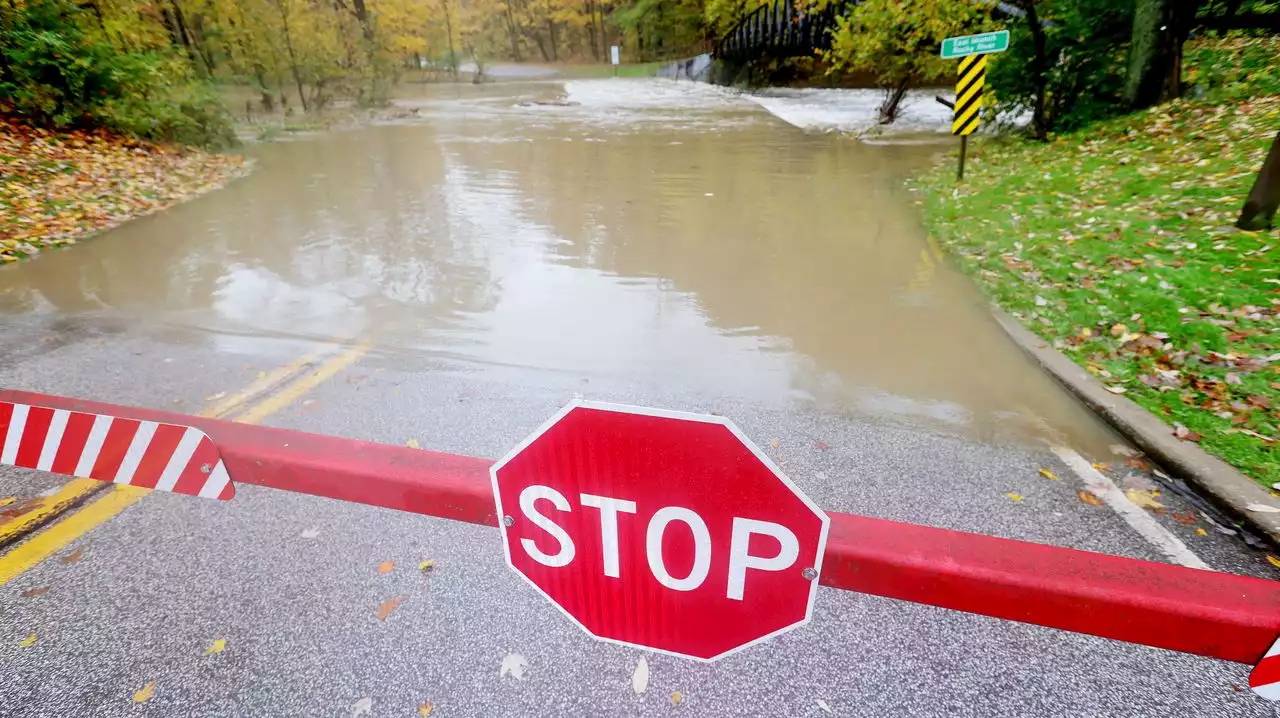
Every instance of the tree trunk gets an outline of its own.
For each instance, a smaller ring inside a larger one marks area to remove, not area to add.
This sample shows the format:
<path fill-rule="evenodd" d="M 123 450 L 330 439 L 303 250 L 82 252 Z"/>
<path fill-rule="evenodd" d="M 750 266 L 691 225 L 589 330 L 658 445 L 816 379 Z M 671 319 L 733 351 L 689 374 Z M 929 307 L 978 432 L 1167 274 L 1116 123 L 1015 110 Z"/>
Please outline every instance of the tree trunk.
<path fill-rule="evenodd" d="M 368 14 L 367 8 L 364 0 L 353 0 L 353 12 L 361 27 L 363 37 L 368 43 L 373 44 L 373 31 Z"/>
<path fill-rule="evenodd" d="M 886 89 L 887 94 L 885 100 L 878 109 L 878 123 L 884 125 L 890 124 L 896 119 L 900 104 L 908 89 L 909 78 L 902 78 L 897 85 Z"/>
<path fill-rule="evenodd" d="M 596 22 L 595 6 L 593 0 L 587 0 L 585 8 L 589 21 L 586 27 L 591 45 L 591 49 L 594 60 L 600 61 L 600 54 L 598 40 L 598 32 Z"/>
<path fill-rule="evenodd" d="M 1037 140 L 1048 141 L 1049 121 L 1046 115 L 1047 78 L 1049 66 L 1046 35 L 1038 17 L 1035 0 L 1021 0 L 1019 6 L 1025 11 L 1028 28 L 1033 40 L 1033 57 L 1030 69 L 1036 89 L 1033 107 L 1032 127 Z"/>
<path fill-rule="evenodd" d="M 1246 230 L 1271 229 L 1274 216 L 1280 204 L 1280 133 L 1277 134 L 1245 203 L 1236 224 L 1238 228 Z"/>
<path fill-rule="evenodd" d="M 450 7 L 450 0 L 444 0 L 443 4 L 447 35 L 447 41 L 449 56 L 449 68 L 455 82 L 458 80 L 458 59 L 455 49 L 453 33 L 452 18 Z"/>
<path fill-rule="evenodd" d="M 1123 100 L 1133 110 L 1148 107 L 1179 95 L 1182 89 L 1181 72 L 1182 46 L 1189 33 L 1202 0 L 1136 0 Z"/>
<path fill-rule="evenodd" d="M 515 21 L 513 11 L 509 2 L 505 3 L 505 12 L 510 43 L 511 44 L 513 60 L 521 63 L 522 59 L 519 47 L 519 30 Z"/>
<path fill-rule="evenodd" d="M 548 18 L 547 23 L 551 53 L 551 60 L 554 62 L 558 62 L 558 47 L 555 22 Z"/>

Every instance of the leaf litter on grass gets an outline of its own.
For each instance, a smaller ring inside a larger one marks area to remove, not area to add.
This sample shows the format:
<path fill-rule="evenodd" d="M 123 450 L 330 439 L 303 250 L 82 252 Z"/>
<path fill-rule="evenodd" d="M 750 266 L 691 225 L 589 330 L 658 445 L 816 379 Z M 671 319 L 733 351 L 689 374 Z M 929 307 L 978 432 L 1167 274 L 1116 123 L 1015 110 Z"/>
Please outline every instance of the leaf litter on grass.
<path fill-rule="evenodd" d="M 1218 82 L 1199 99 L 1175 101 L 1055 138 L 1046 144 L 992 138 L 970 148 L 974 170 L 958 185 L 951 167 L 941 165 L 912 182 L 920 193 L 931 237 L 946 246 L 991 297 L 1057 349 L 1099 378 L 1108 390 L 1131 399 L 1165 421 L 1178 439 L 1196 443 L 1266 486 L 1280 481 L 1280 316 L 1280 232 L 1241 232 L 1231 228 L 1280 123 L 1280 93 L 1256 91 L 1280 76 L 1276 71 L 1239 73 L 1231 69 L 1242 52 L 1268 59 L 1257 67 L 1280 67 L 1280 38 L 1193 40 L 1187 51 L 1196 54 L 1199 71 Z"/>

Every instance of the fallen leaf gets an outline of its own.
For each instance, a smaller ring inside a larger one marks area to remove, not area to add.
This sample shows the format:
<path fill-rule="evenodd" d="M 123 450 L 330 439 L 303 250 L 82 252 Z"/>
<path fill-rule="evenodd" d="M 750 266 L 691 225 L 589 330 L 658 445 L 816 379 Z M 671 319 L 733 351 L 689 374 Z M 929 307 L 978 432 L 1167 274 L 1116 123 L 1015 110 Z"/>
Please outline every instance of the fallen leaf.
<path fill-rule="evenodd" d="M 1017 493 L 1011 492 L 1003 494 L 1014 502 L 1019 502 L 1023 501 L 1025 497 Z"/>
<path fill-rule="evenodd" d="M 405 596 L 398 595 L 390 598 L 380 603 L 377 612 L 378 621 L 384 621 L 393 610 L 404 600 Z"/>
<path fill-rule="evenodd" d="M 1089 505 L 1098 506 L 1102 505 L 1102 501 L 1094 494 L 1086 490 L 1079 490 L 1077 493 L 1078 499 L 1082 502 Z"/>
<path fill-rule="evenodd" d="M 393 571 L 395 565 L 393 561 L 385 561 L 380 563 L 377 570 L 378 574 L 387 574 Z"/>
<path fill-rule="evenodd" d="M 770 444 L 771 448 L 776 449 L 778 449 L 780 445 L 780 441 L 777 439 L 771 439 Z"/>
<path fill-rule="evenodd" d="M 435 564 L 434 559 L 428 559 L 421 562 L 418 567 L 421 572 L 425 572 L 430 570 L 434 568 Z"/>
<path fill-rule="evenodd" d="M 1110 330 L 1111 335 L 1115 337 L 1119 337 L 1127 333 L 1128 329 L 1126 325 L 1122 324 L 1117 324 L 1112 326 Z"/>
<path fill-rule="evenodd" d="M 205 397 L 205 401 L 216 401 L 226 397 L 228 392 L 219 392 Z"/>
<path fill-rule="evenodd" d="M 1202 528 L 1197 527 L 1195 530 L 1195 534 L 1198 536 L 1206 536 L 1209 534 Z"/>
<path fill-rule="evenodd" d="M 1099 472 L 1106 472 L 1110 470 L 1110 468 L 1108 464 L 1104 462 L 1095 462 L 1091 464 L 1093 469 Z"/>
<path fill-rule="evenodd" d="M 1269 554 L 1267 556 L 1267 561 L 1277 568 L 1280 568 L 1280 559 L 1273 555 Z"/>
<path fill-rule="evenodd" d="M 133 702 L 138 703 L 142 703 L 151 699 L 154 695 L 156 691 L 156 683 L 153 679 L 133 694 Z"/>
<path fill-rule="evenodd" d="M 257 375 L 257 379 L 261 380 L 266 378 L 267 374 L 265 371 L 259 371 Z"/>
<path fill-rule="evenodd" d="M 1105 387 L 1108 392 L 1115 394 L 1122 394 L 1126 392 L 1125 388 L 1121 386 L 1107 385 Z"/>
<path fill-rule="evenodd" d="M 1185 441 L 1198 442 L 1203 437 L 1199 433 L 1191 431 L 1181 424 L 1175 424 L 1173 435 L 1174 437 Z"/>
<path fill-rule="evenodd" d="M 300 535 L 303 538 L 309 539 L 316 538 L 319 532 L 317 528 L 310 528 L 302 531 Z"/>
<path fill-rule="evenodd" d="M 17 497 L 10 496 L 0 500 L 0 507 L 6 506 L 15 502 Z"/>
<path fill-rule="evenodd" d="M 530 666 L 521 654 L 511 653 L 504 657 L 500 665 L 500 678 L 509 674 L 517 680 L 523 680 L 525 670 Z"/>
<path fill-rule="evenodd" d="M 1138 451 L 1126 445 L 1118 444 L 1112 444 L 1109 448 L 1112 453 L 1118 456 L 1131 457 L 1135 457 L 1139 455 Z"/>
<path fill-rule="evenodd" d="M 84 553 L 84 549 L 78 549 L 60 558 L 59 561 L 64 564 L 72 564 L 80 561 Z"/>
<path fill-rule="evenodd" d="M 215 639 L 207 649 L 205 650 L 204 655 L 219 654 L 225 650 L 227 642 L 226 639 Z"/>
<path fill-rule="evenodd" d="M 1195 514 L 1191 511 L 1184 512 L 1175 512 L 1171 513 L 1171 516 L 1180 523 L 1187 525 L 1193 525 L 1196 521 Z"/>
<path fill-rule="evenodd" d="M 418 713 L 421 718 L 428 718 L 434 710 L 433 704 L 429 702 L 424 702 L 418 705 Z"/>
<path fill-rule="evenodd" d="M 1163 504 L 1156 500 L 1152 492 L 1143 491 L 1131 488 L 1124 491 L 1126 497 L 1133 503 L 1141 508 L 1145 508 L 1153 510 L 1164 509 Z"/>
<path fill-rule="evenodd" d="M 351 708 L 353 718 L 360 716 L 372 716 L 372 710 L 373 702 L 371 697 L 365 697 L 352 704 Z"/>
<path fill-rule="evenodd" d="M 1061 479 L 1055 475 L 1051 470 L 1043 468 L 1039 469 L 1039 474 L 1051 480 L 1057 481 Z"/>
<path fill-rule="evenodd" d="M 829 704 L 824 700 L 819 698 L 815 700 L 817 706 L 824 712 L 828 714 L 834 713 L 833 712 Z"/>
<path fill-rule="evenodd" d="M 684 700 L 683 694 L 679 691 L 673 691 L 671 695 L 671 702 L 673 706 L 678 706 L 682 704 Z"/>
<path fill-rule="evenodd" d="M 1280 491 L 1280 482 L 1276 482 L 1271 485 L 1271 488 Z"/>
<path fill-rule="evenodd" d="M 646 658 L 642 656 L 637 663 L 632 676 L 631 684 L 633 691 L 636 695 L 642 695 L 647 689 L 650 675 L 648 663 Z"/>
<path fill-rule="evenodd" d="M 36 597 L 48 593 L 51 589 L 48 587 L 35 587 L 22 592 L 21 596 L 25 598 Z"/>
<path fill-rule="evenodd" d="M 1280 508 L 1261 504 L 1254 503 L 1246 506 L 1247 510 L 1259 513 L 1280 513 Z"/>
<path fill-rule="evenodd" d="M 415 439 L 411 439 L 406 442 L 405 446 L 412 449 L 421 449 L 419 442 Z"/>
<path fill-rule="evenodd" d="M 823 451 L 830 449 L 830 445 L 823 441 L 819 441 L 814 442 L 814 447 L 816 450 Z"/>
<path fill-rule="evenodd" d="M 31 646 L 36 642 L 37 638 L 36 633 L 33 632 L 20 642 L 20 646 L 25 648 Z"/>

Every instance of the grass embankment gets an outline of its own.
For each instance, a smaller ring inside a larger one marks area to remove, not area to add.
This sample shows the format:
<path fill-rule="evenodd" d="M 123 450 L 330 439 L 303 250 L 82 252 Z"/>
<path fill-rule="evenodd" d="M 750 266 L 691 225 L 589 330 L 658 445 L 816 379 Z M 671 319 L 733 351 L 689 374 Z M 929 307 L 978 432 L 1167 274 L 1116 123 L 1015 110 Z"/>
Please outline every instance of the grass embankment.
<path fill-rule="evenodd" d="M 47 248 L 68 245 L 98 231 L 165 208 L 193 196 L 215 189 L 247 169 L 245 159 L 153 144 L 102 132 L 50 132 L 0 118 L 0 265 L 18 260 Z"/>
<path fill-rule="evenodd" d="M 1233 39 L 1188 44 L 1186 65 L 1188 78 L 1199 86 L 1199 96 L 1099 124 L 1045 144 L 978 139 L 963 183 L 956 185 L 953 162 L 941 165 L 917 180 L 930 233 L 955 254 L 993 300 L 1105 383 L 1168 422 L 1175 436 L 1195 442 L 1270 488 L 1280 479 L 1280 231 L 1247 233 L 1232 227 L 1280 123 L 1280 38 Z"/>

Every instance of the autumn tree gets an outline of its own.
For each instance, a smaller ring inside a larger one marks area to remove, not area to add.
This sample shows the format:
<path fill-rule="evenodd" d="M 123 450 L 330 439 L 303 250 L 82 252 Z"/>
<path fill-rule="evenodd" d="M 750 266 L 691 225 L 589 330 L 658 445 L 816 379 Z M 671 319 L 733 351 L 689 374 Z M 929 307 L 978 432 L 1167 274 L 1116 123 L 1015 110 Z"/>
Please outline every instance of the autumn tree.
<path fill-rule="evenodd" d="M 879 122 L 887 125 L 896 118 L 901 101 L 911 84 L 948 74 L 954 63 L 942 60 L 938 48 L 944 38 L 979 31 L 984 28 L 990 17 L 991 2 L 966 0 L 864 0 L 846 15 L 837 18 L 837 27 L 832 34 L 832 48 L 825 55 L 834 71 L 867 72 L 886 90 L 886 97 L 879 109 Z"/>

